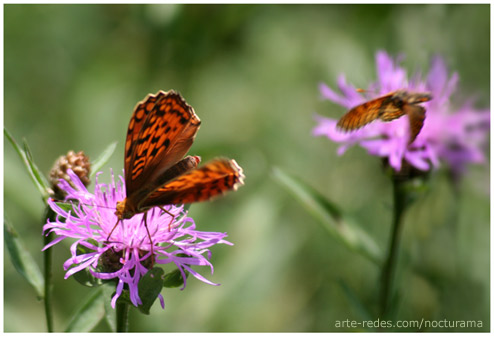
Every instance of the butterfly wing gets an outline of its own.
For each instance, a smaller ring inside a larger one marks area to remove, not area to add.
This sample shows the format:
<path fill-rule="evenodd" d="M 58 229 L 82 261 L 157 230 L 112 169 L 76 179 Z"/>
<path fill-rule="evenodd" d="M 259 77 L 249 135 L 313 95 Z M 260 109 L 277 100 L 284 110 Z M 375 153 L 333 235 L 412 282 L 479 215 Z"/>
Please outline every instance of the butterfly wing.
<path fill-rule="evenodd" d="M 129 123 L 126 140 L 125 147 L 125 159 L 124 166 L 127 171 L 133 157 L 132 155 L 137 144 L 137 140 L 143 125 L 148 115 L 153 109 L 157 100 L 161 99 L 165 93 L 161 91 L 156 95 L 149 94 L 143 101 L 138 103 L 134 110 L 134 112 Z"/>
<path fill-rule="evenodd" d="M 413 143 L 413 142 L 422 129 L 425 118 L 425 114 L 426 110 L 424 107 L 417 105 L 410 105 L 406 104 L 404 108 L 405 113 L 408 115 L 410 127 L 410 137 L 409 144 Z"/>
<path fill-rule="evenodd" d="M 200 126 L 200 121 L 194 111 L 179 94 L 172 90 L 168 92 L 161 91 L 155 95 L 148 95 L 145 100 L 137 105 L 129 125 L 125 149 L 125 167 L 127 201 L 135 204 L 139 201 L 132 197 L 138 192 L 140 187 L 146 185 L 154 190 L 161 185 L 158 181 L 154 187 L 153 182 L 157 181 L 159 176 L 182 158 L 188 151 Z"/>
<path fill-rule="evenodd" d="M 340 129 L 347 131 L 358 129 L 379 118 L 386 120 L 397 118 L 399 113 L 403 114 L 393 99 L 393 93 L 368 101 L 351 109 L 338 121 L 337 126 Z"/>
<path fill-rule="evenodd" d="M 222 158 L 218 158 L 211 161 L 202 166 L 191 171 L 181 176 L 159 188 L 149 195 L 140 205 L 143 208 L 147 208 L 160 205 L 189 203 L 209 200 L 214 197 L 225 193 L 230 190 L 236 190 L 239 186 L 243 185 L 244 174 L 241 168 L 235 161 Z"/>
<path fill-rule="evenodd" d="M 382 121 L 388 122 L 398 118 L 404 115 L 405 113 L 402 102 L 391 102 L 393 103 L 389 103 L 383 108 L 381 113 L 379 117 Z"/>
<path fill-rule="evenodd" d="M 413 142 L 421 130 L 425 119 L 425 108 L 417 104 L 427 102 L 433 98 L 429 93 L 410 93 L 405 90 L 399 90 L 386 95 L 364 103 L 358 106 L 353 108 L 338 121 L 337 127 L 346 131 L 357 129 L 373 121 L 378 118 L 385 122 L 394 120 L 406 114 L 408 115 L 410 124 L 410 136 L 409 145 Z"/>

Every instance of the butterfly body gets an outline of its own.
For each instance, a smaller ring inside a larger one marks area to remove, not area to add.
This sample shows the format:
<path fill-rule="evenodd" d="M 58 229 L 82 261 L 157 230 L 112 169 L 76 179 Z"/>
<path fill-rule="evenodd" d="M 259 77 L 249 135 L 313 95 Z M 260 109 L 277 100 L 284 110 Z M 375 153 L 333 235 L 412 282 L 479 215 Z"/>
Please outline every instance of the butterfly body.
<path fill-rule="evenodd" d="M 156 185 L 163 185 L 181 175 L 197 167 L 200 161 L 200 157 L 196 156 L 187 156 L 187 157 L 178 162 L 163 173 L 156 182 L 152 182 L 141 187 L 122 201 L 117 202 L 117 211 L 115 213 L 120 220 L 132 218 L 135 214 L 144 212 L 153 206 L 144 207 L 140 205 L 141 201 L 146 201 L 147 197 L 156 190 Z"/>
<path fill-rule="evenodd" d="M 404 115 L 408 115 L 410 126 L 410 134 L 409 145 L 413 142 L 420 131 L 423 125 L 426 109 L 418 104 L 431 100 L 432 96 L 428 93 L 414 93 L 404 90 L 399 90 L 369 101 L 368 101 L 349 110 L 337 123 L 337 127 L 345 131 L 349 131 L 358 129 L 377 119 L 387 122 L 401 117 Z"/>
<path fill-rule="evenodd" d="M 234 160 L 219 158 L 213 160 L 198 168 L 200 157 L 196 156 L 185 156 L 192 144 L 200 125 L 200 120 L 193 110 L 178 93 L 172 90 L 167 92 L 161 91 L 154 95 L 148 95 L 142 102 L 138 103 L 130 120 L 125 147 L 125 159 L 124 163 L 126 188 L 126 198 L 118 203 L 115 213 L 119 221 L 132 218 L 135 214 L 144 213 L 152 207 L 208 200 L 227 191 L 236 189 L 243 184 L 243 171 Z"/>

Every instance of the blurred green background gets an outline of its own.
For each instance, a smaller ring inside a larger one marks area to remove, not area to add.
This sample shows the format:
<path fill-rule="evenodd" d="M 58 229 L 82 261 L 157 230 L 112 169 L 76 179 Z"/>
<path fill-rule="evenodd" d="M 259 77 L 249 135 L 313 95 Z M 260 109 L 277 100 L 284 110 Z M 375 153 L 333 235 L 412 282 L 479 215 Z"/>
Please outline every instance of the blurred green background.
<path fill-rule="evenodd" d="M 189 277 L 187 289 L 164 289 L 165 311 L 155 304 L 149 317 L 131 309 L 130 331 L 272 332 L 349 331 L 335 327 L 336 320 L 362 319 L 352 301 L 343 293 L 342 283 L 374 311 L 377 296 L 379 268 L 334 239 L 272 176 L 273 166 L 299 177 L 347 211 L 385 250 L 390 230 L 391 183 L 382 172 L 379 159 L 356 147 L 339 158 L 336 154 L 337 145 L 324 138 L 311 136 L 315 113 L 336 118 L 344 112 L 341 107 L 320 99 L 318 84 L 323 81 L 333 88 L 340 73 L 359 88 L 376 79 L 374 55 L 378 49 L 407 56 L 403 63 L 411 74 L 417 71 L 426 74 L 431 56 L 439 53 L 461 78 L 456 102 L 476 94 L 479 108 L 489 106 L 490 54 L 490 5 L 45 5 L 8 5 L 4 5 L 4 125 L 19 142 L 25 137 L 40 168 L 47 174 L 56 158 L 70 150 L 83 150 L 94 159 L 113 141 L 118 141 L 118 148 L 105 169 L 100 181 L 109 181 L 109 168 L 121 173 L 126 130 L 134 106 L 149 93 L 172 89 L 179 90 L 203 122 L 191 151 L 206 160 L 222 155 L 236 159 L 246 172 L 246 186 L 224 198 L 192 206 L 190 213 L 200 230 L 227 231 L 234 246 L 216 246 L 211 250 L 215 274 L 199 268 L 210 280 L 223 284 L 216 288 Z M 395 319 L 482 320 L 484 332 L 489 330 L 490 271 L 489 240 L 489 166 L 472 166 L 455 193 L 442 169 L 432 174 L 430 192 L 406 213 L 396 285 L 401 295 Z M 4 211 L 41 266 L 41 230 L 44 205 L 12 146 L 4 139 Z M 4 331 L 45 331 L 43 306 L 28 283 L 15 271 L 4 248 Z M 70 278 L 64 281 L 62 263 L 69 257 L 68 242 L 55 246 L 55 328 L 61 332 L 77 307 L 91 291 Z M 104 322 L 95 331 L 108 331 Z"/>

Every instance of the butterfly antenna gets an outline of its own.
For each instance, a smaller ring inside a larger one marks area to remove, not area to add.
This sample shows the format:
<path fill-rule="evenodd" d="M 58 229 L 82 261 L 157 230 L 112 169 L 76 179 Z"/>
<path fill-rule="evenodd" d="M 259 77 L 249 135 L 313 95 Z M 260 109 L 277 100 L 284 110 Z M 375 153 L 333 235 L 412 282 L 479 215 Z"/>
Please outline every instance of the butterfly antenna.
<path fill-rule="evenodd" d="M 72 199 L 66 200 L 56 199 L 52 198 L 50 199 L 54 201 L 52 202 L 58 203 L 70 205 L 76 205 L 74 204 L 84 205 L 90 207 L 95 207 L 109 209 L 115 210 L 115 207 L 109 206 L 97 205 L 80 202 L 80 201 Z"/>
<path fill-rule="evenodd" d="M 151 253 L 151 269 L 154 265 L 154 254 L 153 243 L 147 224 L 147 213 L 146 211 L 143 215 L 143 222 L 149 239 L 151 247 L 150 251 Z"/>
<path fill-rule="evenodd" d="M 379 93 L 374 89 L 370 89 L 356 88 L 355 90 L 356 92 L 366 94 L 371 94 L 376 95 Z"/>

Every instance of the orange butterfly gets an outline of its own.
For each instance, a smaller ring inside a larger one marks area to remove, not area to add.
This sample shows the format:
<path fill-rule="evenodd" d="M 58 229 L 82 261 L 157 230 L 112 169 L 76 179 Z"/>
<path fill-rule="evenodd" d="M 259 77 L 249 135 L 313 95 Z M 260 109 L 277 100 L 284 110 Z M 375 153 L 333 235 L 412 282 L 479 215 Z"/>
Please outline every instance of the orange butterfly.
<path fill-rule="evenodd" d="M 168 212 L 160 206 L 172 204 L 181 204 L 208 200 L 229 190 L 235 190 L 243 184 L 244 175 L 242 169 L 235 161 L 222 158 L 214 159 L 201 167 L 197 168 L 201 158 L 197 156 L 188 156 L 183 158 L 191 146 L 201 123 L 193 108 L 187 104 L 180 94 L 172 90 L 167 92 L 161 91 L 154 95 L 150 94 L 141 102 L 137 104 L 129 124 L 125 146 L 125 159 L 124 164 L 125 172 L 126 198 L 117 203 L 115 214 L 118 218 L 117 223 L 108 237 L 107 241 L 120 220 L 132 218 L 135 214 L 144 212 L 144 222 L 147 231 L 146 213 L 151 207 L 159 206 L 164 212 Z"/>
<path fill-rule="evenodd" d="M 419 133 L 423 125 L 426 109 L 418 104 L 431 100 L 432 96 L 428 93 L 411 93 L 405 90 L 399 90 L 364 103 L 353 108 L 346 113 L 337 123 L 337 127 L 345 131 L 355 130 L 379 118 L 383 121 L 390 121 L 398 118 L 404 115 L 408 115 L 410 127 L 410 136 L 409 145 L 413 142 Z"/>

